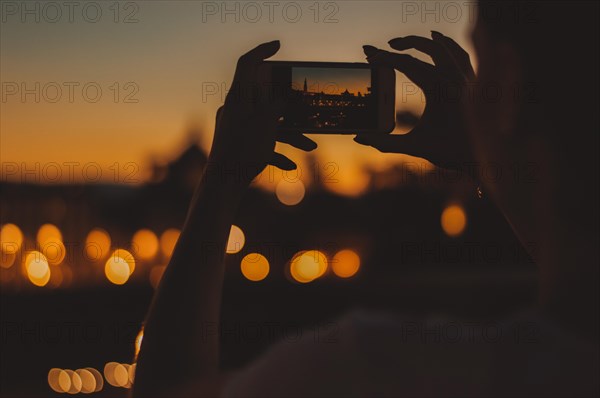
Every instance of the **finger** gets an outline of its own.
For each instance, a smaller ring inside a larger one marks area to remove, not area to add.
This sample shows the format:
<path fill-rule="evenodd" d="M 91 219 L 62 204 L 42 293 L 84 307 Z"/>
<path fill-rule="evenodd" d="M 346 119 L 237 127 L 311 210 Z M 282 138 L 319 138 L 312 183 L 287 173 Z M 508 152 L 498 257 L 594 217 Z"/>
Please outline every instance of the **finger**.
<path fill-rule="evenodd" d="M 300 134 L 282 134 L 277 136 L 277 141 L 291 145 L 299 149 L 306 151 L 311 151 L 317 148 L 317 143 L 304 135 Z"/>
<path fill-rule="evenodd" d="M 226 104 L 232 104 L 239 103 L 243 100 L 248 102 L 252 102 L 252 90 L 259 90 L 260 88 L 256 87 L 257 81 L 257 74 L 259 66 L 263 60 L 275 54 L 280 49 L 280 42 L 277 40 L 261 44 L 240 57 L 237 63 L 236 69 L 231 87 L 226 99 Z"/>
<path fill-rule="evenodd" d="M 378 49 L 374 46 L 362 46 L 370 64 L 391 67 L 405 74 L 407 77 L 421 88 L 424 89 L 432 88 L 439 80 L 439 76 L 433 65 L 419 60 L 409 55 L 394 53 Z"/>
<path fill-rule="evenodd" d="M 472 79 L 475 77 L 475 73 L 471 63 L 469 54 L 457 43 L 453 39 L 442 34 L 436 31 L 431 31 L 431 35 L 434 41 L 438 42 L 446 48 L 449 53 L 453 56 L 454 60 L 460 69 L 470 81 Z"/>
<path fill-rule="evenodd" d="M 297 165 L 292 161 L 288 158 L 280 153 L 274 152 L 272 157 L 270 161 L 268 162 L 269 164 L 277 167 L 283 170 L 289 171 L 297 169 Z"/>
<path fill-rule="evenodd" d="M 219 128 L 223 113 L 224 109 L 224 106 L 220 106 L 217 111 L 216 114 L 215 121 L 215 125 L 217 129 Z"/>
<path fill-rule="evenodd" d="M 262 61 L 274 55 L 279 50 L 280 46 L 279 40 L 274 40 L 274 41 L 263 43 L 241 56 L 238 60 L 233 82 L 240 82 L 241 83 L 254 81 L 255 73 L 258 67 Z"/>
<path fill-rule="evenodd" d="M 418 133 L 413 129 L 409 133 L 401 135 L 383 134 L 360 134 L 355 137 L 354 141 L 360 144 L 371 146 L 382 152 L 391 153 L 401 153 L 413 156 L 421 157 L 422 154 L 416 138 L 418 138 Z"/>
<path fill-rule="evenodd" d="M 428 55 L 431 57 L 435 65 L 446 71 L 454 74 L 458 72 L 456 63 L 455 63 L 451 54 L 439 43 L 431 39 L 419 36 L 407 36 L 393 39 L 388 42 L 393 49 L 400 51 L 411 49 L 415 49 Z"/>

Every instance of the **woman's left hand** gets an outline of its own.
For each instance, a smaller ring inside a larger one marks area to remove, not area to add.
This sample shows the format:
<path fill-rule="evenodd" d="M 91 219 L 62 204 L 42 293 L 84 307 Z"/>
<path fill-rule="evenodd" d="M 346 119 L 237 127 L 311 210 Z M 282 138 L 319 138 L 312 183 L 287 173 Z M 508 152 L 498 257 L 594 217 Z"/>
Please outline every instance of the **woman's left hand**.
<path fill-rule="evenodd" d="M 209 157 L 209 167 L 213 167 L 218 177 L 226 179 L 234 178 L 236 183 L 246 187 L 269 163 L 284 170 L 293 170 L 297 168 L 296 164 L 285 156 L 274 151 L 276 141 L 287 143 L 303 150 L 310 151 L 317 147 L 316 143 L 303 135 L 276 135 L 277 120 L 282 116 L 283 106 L 265 94 L 268 82 L 260 81 L 259 69 L 264 59 L 271 57 L 279 50 L 280 44 L 278 40 L 262 44 L 240 57 L 238 61 L 233 82 L 224 104 L 217 112 L 215 134 Z"/>

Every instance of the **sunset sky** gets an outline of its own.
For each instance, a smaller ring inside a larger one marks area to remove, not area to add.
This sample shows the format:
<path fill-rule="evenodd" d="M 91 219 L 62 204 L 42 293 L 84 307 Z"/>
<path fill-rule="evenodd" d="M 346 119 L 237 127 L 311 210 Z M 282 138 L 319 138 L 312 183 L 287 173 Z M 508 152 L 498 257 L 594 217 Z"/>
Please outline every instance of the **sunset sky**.
<path fill-rule="evenodd" d="M 25 169 L 43 170 L 45 164 L 55 162 L 63 167 L 62 181 L 69 178 L 69 166 L 74 172 L 74 180 L 81 180 L 83 167 L 92 162 L 102 167 L 102 181 L 115 181 L 115 165 L 121 172 L 116 182 L 123 182 L 122 175 L 131 171 L 128 165 L 132 162 L 139 167 L 140 181 L 144 178 L 152 161 L 169 161 L 188 143 L 190 126 L 203 132 L 199 139 L 205 149 L 209 149 L 213 132 L 215 111 L 223 101 L 239 56 L 261 42 L 279 39 L 283 47 L 273 59 L 286 60 L 363 62 L 362 44 L 370 44 L 386 48 L 388 39 L 411 34 L 429 36 L 432 28 L 453 37 L 471 53 L 469 37 L 471 22 L 468 8 L 446 10 L 441 2 L 430 2 L 430 11 L 417 9 L 422 2 L 373 1 L 323 2 L 282 2 L 271 10 L 262 1 L 246 7 L 244 2 L 144 1 L 116 3 L 109 2 L 82 3 L 73 9 L 45 7 L 43 2 L 10 2 L 16 10 L 2 3 L 2 22 L 0 31 L 2 98 L 0 115 L 2 180 L 21 180 Z M 359 192 L 364 168 L 382 169 L 406 157 L 399 155 L 383 155 L 353 143 L 352 137 L 318 136 L 316 140 L 320 145 L 315 154 L 317 162 L 335 162 L 339 166 L 340 192 Z M 402 96 L 404 76 L 397 73 L 397 108 L 418 111 L 424 106 L 421 95 Z M 281 145 L 282 151 L 298 159 L 301 152 Z"/>

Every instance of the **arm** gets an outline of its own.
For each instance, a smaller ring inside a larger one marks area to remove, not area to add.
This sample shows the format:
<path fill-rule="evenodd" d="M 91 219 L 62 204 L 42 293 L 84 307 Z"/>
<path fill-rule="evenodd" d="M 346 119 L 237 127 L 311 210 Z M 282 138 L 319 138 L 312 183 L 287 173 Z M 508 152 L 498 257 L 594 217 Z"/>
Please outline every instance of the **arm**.
<path fill-rule="evenodd" d="M 243 194 L 254 177 L 269 163 L 287 170 L 295 169 L 296 165 L 283 155 L 275 153 L 275 129 L 279 112 L 274 104 L 252 101 L 236 93 L 256 83 L 258 64 L 278 51 L 278 41 L 263 44 L 241 57 L 238 63 L 232 87 L 224 106 L 218 111 L 215 135 L 207 167 L 192 200 L 183 230 L 150 309 L 144 329 L 144 337 L 137 363 L 134 397 L 191 395 L 218 396 L 223 377 L 219 372 L 218 328 L 224 268 L 223 263 L 230 227 Z M 316 144 L 304 136 L 286 138 L 288 143 L 307 150 L 315 149 Z M 238 170 L 236 176 L 230 170 Z"/>
<path fill-rule="evenodd" d="M 219 319 L 223 273 L 223 258 L 232 221 L 244 188 L 233 183 L 224 184 L 212 183 L 203 177 L 193 198 L 185 226 L 151 307 L 144 330 L 144 338 L 137 364 L 134 396 L 173 396 L 173 391 L 201 381 L 209 391 L 211 396 L 219 386 L 218 373 L 218 343 L 217 326 Z"/>

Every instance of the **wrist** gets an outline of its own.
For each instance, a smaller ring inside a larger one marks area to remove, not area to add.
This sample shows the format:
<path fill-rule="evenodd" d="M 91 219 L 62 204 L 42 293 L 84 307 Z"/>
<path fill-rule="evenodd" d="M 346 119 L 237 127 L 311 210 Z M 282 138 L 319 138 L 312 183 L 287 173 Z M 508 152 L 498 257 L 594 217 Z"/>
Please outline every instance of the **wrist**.
<path fill-rule="evenodd" d="M 248 186 L 233 179 L 227 179 L 223 180 L 214 175 L 207 174 L 207 168 L 205 172 L 200 180 L 192 198 L 189 211 L 187 216 L 196 219 L 205 219 L 209 215 L 219 215 L 219 218 L 223 220 L 234 215 Z"/>

